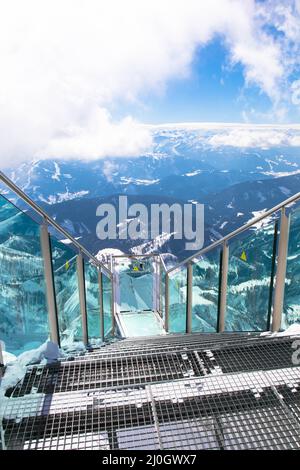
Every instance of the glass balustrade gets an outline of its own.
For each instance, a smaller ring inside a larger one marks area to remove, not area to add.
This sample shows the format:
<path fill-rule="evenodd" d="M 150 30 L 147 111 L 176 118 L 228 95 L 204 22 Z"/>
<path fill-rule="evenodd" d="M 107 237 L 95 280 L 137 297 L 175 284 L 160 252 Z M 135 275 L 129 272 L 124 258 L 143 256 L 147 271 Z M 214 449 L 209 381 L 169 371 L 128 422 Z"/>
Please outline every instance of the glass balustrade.
<path fill-rule="evenodd" d="M 287 267 L 285 289 L 284 305 L 283 309 L 282 324 L 281 326 L 283 330 L 295 323 L 300 323 L 300 205 L 291 212 L 290 219 L 290 226 L 288 250 Z"/>
<path fill-rule="evenodd" d="M 128 258 L 120 258 L 117 267 L 119 276 L 120 304 L 120 312 L 130 312 L 148 310 L 153 310 L 153 284 L 154 280 L 152 260 L 148 258 L 140 258 L 134 259 Z"/>
<path fill-rule="evenodd" d="M 225 331 L 264 331 L 268 329 L 270 310 L 270 296 L 272 269 L 275 224 L 273 223 L 267 226 L 250 230 L 241 237 L 236 238 L 229 242 L 229 257 L 228 276 L 227 299 L 227 309 L 225 321 Z"/>
<path fill-rule="evenodd" d="M 101 338 L 100 311 L 100 292 L 99 285 L 98 270 L 96 266 L 85 260 L 84 265 L 85 277 L 86 299 L 87 318 L 88 326 L 88 334 L 90 340 L 94 339 Z"/>
<path fill-rule="evenodd" d="M 219 247 L 206 254 L 193 265 L 192 309 L 192 332 L 217 332 L 218 312 L 219 291 L 220 273 L 220 256 L 221 250 Z"/>
<path fill-rule="evenodd" d="M 112 313 L 112 301 L 113 303 L 112 294 L 112 282 L 110 278 L 103 273 L 102 276 L 103 301 L 104 321 L 104 334 L 105 338 L 107 338 L 111 337 L 113 330 L 113 321 L 114 321 Z"/>
<path fill-rule="evenodd" d="M 186 330 L 186 303 L 187 281 L 187 272 L 186 267 L 180 270 L 169 276 L 169 331 L 173 333 L 184 333 Z"/>
<path fill-rule="evenodd" d="M 166 275 L 165 270 L 164 270 L 162 265 L 160 263 L 160 303 L 161 315 L 164 320 L 165 318 L 165 289 Z"/>
<path fill-rule="evenodd" d="M 51 237 L 52 260 L 56 298 L 60 338 L 62 347 L 68 345 L 75 341 L 82 341 L 82 326 L 79 299 L 76 252 L 71 248 Z"/>
<path fill-rule="evenodd" d="M 18 209 L 5 198 L 0 195 L 0 338 L 4 343 L 4 350 L 14 354 L 18 354 L 26 350 L 35 348 L 44 342 L 49 336 L 44 268 L 40 242 L 40 226 L 36 223 L 26 214 Z"/>
<path fill-rule="evenodd" d="M 49 337 L 49 333 L 44 264 L 41 249 L 40 224 L 7 200 L 4 196 L 0 196 L 0 340 L 4 342 L 4 349 L 15 354 L 37 347 Z M 269 328 L 273 294 L 273 284 L 276 268 L 277 236 L 277 221 L 266 226 L 254 227 L 229 241 L 228 281 L 226 299 L 225 331 L 265 331 Z M 116 300 L 118 305 L 117 314 L 128 312 L 134 313 L 134 321 L 140 321 L 139 312 L 156 310 L 165 318 L 165 295 L 166 273 L 158 259 L 145 257 L 124 258 L 114 260 L 118 289 Z M 77 250 L 51 235 L 50 240 L 54 283 L 61 345 L 66 346 L 83 339 L 78 285 Z M 192 332 L 217 332 L 219 311 L 221 247 L 217 247 L 192 262 Z M 282 330 L 294 323 L 300 323 L 300 205 L 292 210 L 291 215 Z M 187 269 L 186 265 L 169 274 L 169 333 L 185 333 L 187 321 Z M 85 257 L 84 264 L 84 273 L 88 330 L 89 339 L 93 341 L 101 337 L 102 324 L 100 308 L 99 269 Z M 105 338 L 118 334 L 114 327 L 112 278 L 102 273 L 103 328 Z"/>
<path fill-rule="evenodd" d="M 31 210 L 26 213 L 19 209 L 2 195 L 0 196 L 0 339 L 4 350 L 17 355 L 24 351 L 38 347 L 49 338 L 50 334 L 48 322 L 48 307 L 46 287 L 44 262 L 41 247 L 41 216 L 34 212 L 36 221 L 30 216 Z M 57 239 L 57 231 L 50 226 L 50 239 L 52 266 L 58 318 L 59 333 L 62 347 L 67 346 L 75 341 L 82 340 L 82 325 L 79 298 L 77 264 L 77 251 L 70 245 Z M 100 300 L 98 268 L 85 259 L 84 268 L 88 330 L 90 339 L 101 337 Z M 111 334 L 113 321 L 112 312 L 112 291 L 111 280 L 104 275 L 103 280 L 104 326 L 106 335 Z"/>

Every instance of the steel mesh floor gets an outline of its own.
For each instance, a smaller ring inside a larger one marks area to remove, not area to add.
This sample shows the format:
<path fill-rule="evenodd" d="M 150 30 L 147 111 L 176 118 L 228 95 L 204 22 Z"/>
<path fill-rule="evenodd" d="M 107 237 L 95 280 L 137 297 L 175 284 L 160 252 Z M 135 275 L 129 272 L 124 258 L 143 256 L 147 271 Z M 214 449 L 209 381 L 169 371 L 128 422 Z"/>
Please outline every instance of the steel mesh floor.
<path fill-rule="evenodd" d="M 11 394 L 15 397 L 35 393 L 55 393 L 97 388 L 110 388 L 116 386 L 135 385 L 180 379 L 188 377 L 256 370 L 266 370 L 276 368 L 293 366 L 291 361 L 292 339 L 286 339 L 279 341 L 261 340 L 254 343 L 227 344 L 222 346 L 216 344 L 207 349 L 207 345 L 192 345 L 197 348 L 193 350 L 169 351 L 160 354 L 149 350 L 143 355 L 139 354 L 117 355 L 110 356 L 106 354 L 96 356 L 90 360 L 62 362 L 50 366 L 34 367 L 29 369 L 23 381 Z"/>
<path fill-rule="evenodd" d="M 145 355 L 124 356 L 124 351 L 118 356 L 118 345 L 113 353 L 112 347 L 106 352 L 92 353 L 93 358 L 59 363 L 52 366 L 31 367 L 24 379 L 10 394 L 3 416 L 4 447 L 8 449 L 129 449 L 133 450 L 144 449 L 300 449 L 300 368 L 292 365 L 292 339 L 286 338 L 245 340 L 241 342 L 205 342 L 193 343 L 193 350 L 186 349 L 183 336 L 181 350 L 151 353 L 150 347 Z"/>

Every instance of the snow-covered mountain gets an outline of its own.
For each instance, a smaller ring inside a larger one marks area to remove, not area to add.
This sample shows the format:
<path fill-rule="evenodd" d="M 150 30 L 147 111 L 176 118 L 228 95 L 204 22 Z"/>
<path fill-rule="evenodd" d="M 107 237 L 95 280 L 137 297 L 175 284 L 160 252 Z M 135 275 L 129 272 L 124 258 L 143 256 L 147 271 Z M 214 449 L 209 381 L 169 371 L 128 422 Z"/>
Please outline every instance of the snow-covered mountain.
<path fill-rule="evenodd" d="M 177 197 L 183 193 L 186 199 L 200 200 L 204 195 L 222 190 L 234 184 L 261 179 L 275 178 L 300 172 L 300 144 L 299 131 L 291 133 L 286 130 L 283 137 L 280 130 L 275 136 L 265 129 L 264 140 L 259 140 L 257 134 L 248 132 L 246 142 L 243 129 L 239 132 L 230 130 L 224 135 L 225 130 L 177 128 L 153 128 L 153 147 L 148 153 L 137 158 L 107 158 L 94 161 L 65 161 L 39 160 L 24 163 L 17 169 L 5 169 L 6 173 L 35 200 L 51 204 L 82 197 L 89 198 L 99 196 L 104 197 L 115 194 L 164 195 Z M 235 146 L 231 145 L 235 137 Z"/>
<path fill-rule="evenodd" d="M 252 219 L 260 213 L 274 206 L 293 194 L 299 191 L 300 185 L 300 174 L 273 179 L 252 181 L 237 184 L 218 192 L 208 194 L 201 198 L 205 209 L 205 241 L 206 245 L 227 234 Z M 75 237 L 79 237 L 81 242 L 85 244 L 94 253 L 107 248 L 118 249 L 125 253 L 132 252 L 138 254 L 154 252 L 170 253 L 181 259 L 193 254 L 185 250 L 185 240 L 175 240 L 166 234 L 161 235 L 153 240 L 98 240 L 96 233 L 96 226 L 100 219 L 96 215 L 96 209 L 100 204 L 108 203 L 118 208 L 118 195 L 108 197 L 82 198 L 44 206 L 49 214 Z M 160 204 L 165 203 L 170 204 L 177 203 L 184 204 L 184 199 L 163 196 L 129 195 L 128 204 L 141 203 L 150 209 L 150 204 L 155 203 Z"/>
<path fill-rule="evenodd" d="M 148 153 L 137 158 L 107 158 L 94 161 L 69 161 L 37 160 L 25 163 L 16 169 L 7 169 L 6 173 L 28 194 L 36 201 L 44 206 L 65 227 L 96 253 L 104 248 L 115 248 L 125 252 L 129 250 L 136 252 L 157 251 L 168 252 L 180 257 L 184 256 L 184 252 L 178 241 L 162 236 L 152 241 L 114 241 L 102 242 L 96 238 L 96 208 L 100 201 L 114 200 L 115 196 L 121 194 L 131 195 L 132 201 L 148 204 L 152 201 L 163 202 L 168 198 L 181 203 L 191 201 L 205 203 L 206 244 L 251 219 L 259 212 L 271 207 L 298 191 L 300 186 L 300 130 L 279 127 L 274 129 L 267 126 L 249 130 L 246 126 L 220 126 L 217 130 L 213 127 L 181 126 L 152 127 L 153 147 Z"/>

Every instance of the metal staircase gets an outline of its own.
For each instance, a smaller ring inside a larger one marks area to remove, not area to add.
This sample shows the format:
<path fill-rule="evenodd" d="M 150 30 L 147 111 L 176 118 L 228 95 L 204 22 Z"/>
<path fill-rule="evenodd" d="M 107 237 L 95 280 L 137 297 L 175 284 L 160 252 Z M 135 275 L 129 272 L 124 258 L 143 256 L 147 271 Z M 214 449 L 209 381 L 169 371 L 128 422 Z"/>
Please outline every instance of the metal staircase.
<path fill-rule="evenodd" d="M 300 449 L 300 368 L 291 363 L 292 345 L 295 337 L 262 338 L 257 335 L 216 334 L 200 335 L 196 334 L 121 341 L 74 358 L 70 358 L 49 366 L 31 366 L 20 384 L 6 393 L 10 396 L 3 414 L 3 447 L 7 449 L 35 449 L 152 450 L 159 449 L 180 450 L 221 449 L 225 450 L 264 449 Z"/>

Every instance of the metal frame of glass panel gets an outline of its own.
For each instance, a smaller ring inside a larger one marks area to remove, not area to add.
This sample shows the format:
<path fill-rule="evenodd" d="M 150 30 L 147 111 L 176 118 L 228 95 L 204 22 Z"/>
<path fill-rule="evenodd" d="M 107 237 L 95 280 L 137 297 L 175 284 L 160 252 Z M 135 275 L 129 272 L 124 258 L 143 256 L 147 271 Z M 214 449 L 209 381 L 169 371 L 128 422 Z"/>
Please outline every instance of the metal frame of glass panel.
<path fill-rule="evenodd" d="M 170 313 L 170 275 L 182 268 L 196 263 L 199 258 L 219 247 L 222 247 L 222 253 L 220 263 L 219 296 L 218 303 L 218 332 L 224 331 L 227 310 L 228 284 L 229 249 L 232 241 L 239 235 L 258 224 L 263 224 L 264 221 L 270 221 L 270 218 L 274 220 L 274 235 L 270 244 L 270 252 L 272 252 L 272 259 L 270 275 L 270 285 L 266 301 L 268 305 L 266 326 L 266 330 L 270 329 L 274 332 L 280 329 L 284 299 L 289 237 L 289 221 L 290 217 L 286 212 L 296 201 L 300 200 L 300 194 L 299 192 L 271 209 L 265 212 L 251 221 L 219 240 L 206 247 L 167 271 L 165 278 L 165 319 L 166 331 L 169 331 Z M 190 331 L 188 316 L 192 310 L 191 300 L 192 296 L 189 294 L 192 288 L 192 283 L 193 275 L 190 275 L 187 284 L 187 293 L 185 302 L 186 316 L 186 333 Z M 280 217 L 280 225 L 278 223 L 278 213 L 281 212 Z M 281 227 L 278 234 L 278 224 Z"/>
<path fill-rule="evenodd" d="M 300 322 L 300 303 L 299 272 L 300 265 L 299 261 L 300 253 L 300 232 L 299 228 L 300 224 L 300 204 L 297 204 L 297 206 L 293 207 L 289 215 L 290 222 L 289 227 L 289 234 L 288 247 L 286 271 L 284 290 L 284 295 L 283 312 L 281 324 L 281 328 L 285 329 L 291 325 Z"/>

